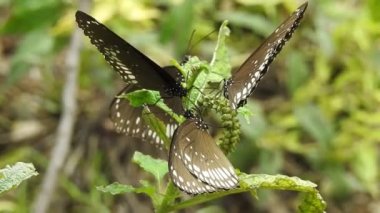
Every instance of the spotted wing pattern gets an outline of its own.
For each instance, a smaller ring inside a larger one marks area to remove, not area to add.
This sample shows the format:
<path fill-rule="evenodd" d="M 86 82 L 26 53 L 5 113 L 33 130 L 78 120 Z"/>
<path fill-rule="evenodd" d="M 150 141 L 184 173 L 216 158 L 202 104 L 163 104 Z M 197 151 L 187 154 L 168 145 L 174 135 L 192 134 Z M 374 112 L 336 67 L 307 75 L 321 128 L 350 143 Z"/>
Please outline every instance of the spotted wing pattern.
<path fill-rule="evenodd" d="M 199 117 L 191 117 L 181 124 L 175 132 L 172 141 L 169 154 L 169 167 L 170 175 L 175 185 L 184 191 L 190 194 L 198 194 L 207 192 L 211 192 L 223 189 L 231 189 L 237 187 L 238 183 L 238 179 L 232 166 L 228 159 L 216 144 L 214 139 L 209 134 L 207 130 L 207 126 Z"/>
<path fill-rule="evenodd" d="M 235 109 L 246 104 L 246 100 L 252 93 L 257 86 L 258 83 L 266 73 L 270 64 L 281 50 L 283 46 L 290 38 L 299 25 L 308 4 L 307 2 L 302 5 L 286 20 L 252 53 L 240 67 L 224 84 L 224 95 L 230 102 L 230 106 Z"/>
<path fill-rule="evenodd" d="M 143 88 L 165 92 L 167 90 L 176 90 L 174 96 L 178 95 L 179 97 L 183 89 L 179 83 L 162 68 L 142 53 L 102 24 L 97 21 L 92 17 L 81 11 L 77 11 L 76 16 L 76 20 L 80 28 L 83 29 L 85 35 L 89 37 L 92 44 L 96 46 L 100 52 L 104 55 L 105 59 L 111 66 L 122 78 L 127 84 L 136 84 Z"/>
<path fill-rule="evenodd" d="M 121 96 L 137 89 L 136 85 L 131 84 L 125 87 L 114 99 L 111 104 L 110 109 L 110 117 L 114 125 L 117 132 L 133 137 L 139 138 L 143 140 L 159 146 L 161 148 L 164 142 L 158 135 L 155 131 L 150 128 L 143 120 L 142 116 L 143 112 L 143 107 L 134 107 L 130 105 L 127 99 L 118 97 Z M 162 110 L 158 107 L 153 105 L 154 106 L 145 106 L 148 111 L 164 122 L 166 126 L 166 134 L 168 138 L 171 138 L 175 130 L 178 126 L 177 122 L 168 114 Z M 175 106 L 176 102 L 174 98 L 165 101 L 170 105 Z"/>
<path fill-rule="evenodd" d="M 177 146 L 173 145 L 172 146 L 170 150 L 169 165 L 170 176 L 174 184 L 183 191 L 189 194 L 193 194 L 193 195 L 197 194 L 208 193 L 217 191 L 217 188 L 214 187 L 203 182 L 195 176 L 189 172 L 182 161 L 182 155 L 180 155 Z"/>
<path fill-rule="evenodd" d="M 94 18 L 81 11 L 77 11 L 76 18 L 79 27 L 84 30 L 84 34 L 90 38 L 91 43 L 95 45 L 102 54 L 104 55 L 105 59 L 128 85 L 118 94 L 128 93 L 138 89 L 146 89 L 159 91 L 161 96 L 164 97 L 164 101 L 176 114 L 183 114 L 182 102 L 180 97 L 185 96 L 187 91 L 180 85 L 184 78 L 179 71 L 173 67 L 166 67 L 162 68 L 138 50 L 114 33 L 104 25 L 95 20 Z M 113 101 L 110 108 L 110 116 L 118 132 L 124 133 L 127 135 L 140 138 L 156 144 L 162 144 L 162 140 L 158 137 L 156 133 L 147 126 L 142 119 L 142 107 L 135 108 L 129 105 L 127 100 L 116 97 Z M 178 124 L 171 119 L 171 116 L 167 114 L 155 106 L 149 106 L 150 111 L 162 120 L 166 124 L 168 137 L 171 137 Z"/>

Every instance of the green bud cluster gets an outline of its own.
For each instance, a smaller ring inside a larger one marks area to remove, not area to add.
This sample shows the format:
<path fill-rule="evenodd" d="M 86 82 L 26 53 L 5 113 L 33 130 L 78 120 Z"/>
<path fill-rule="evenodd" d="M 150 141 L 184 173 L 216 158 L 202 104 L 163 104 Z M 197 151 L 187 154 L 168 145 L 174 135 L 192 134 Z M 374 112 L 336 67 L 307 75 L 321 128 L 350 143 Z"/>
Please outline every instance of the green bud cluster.
<path fill-rule="evenodd" d="M 237 116 L 238 114 L 236 110 L 231 109 L 227 100 L 228 99 L 205 96 L 202 99 L 199 104 L 206 109 L 210 109 L 216 112 L 220 116 L 222 123 L 223 129 L 222 133 L 222 137 L 220 138 L 218 143 L 220 147 L 225 154 L 228 154 L 234 150 L 236 145 L 240 139 L 240 124 Z"/>

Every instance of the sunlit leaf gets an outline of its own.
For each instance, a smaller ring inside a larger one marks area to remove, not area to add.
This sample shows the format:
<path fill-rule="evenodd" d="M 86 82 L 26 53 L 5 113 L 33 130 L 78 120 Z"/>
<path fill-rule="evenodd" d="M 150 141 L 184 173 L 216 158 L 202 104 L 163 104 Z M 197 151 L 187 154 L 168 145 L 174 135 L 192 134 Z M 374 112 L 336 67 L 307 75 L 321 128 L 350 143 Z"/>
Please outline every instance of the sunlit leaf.
<path fill-rule="evenodd" d="M 228 22 L 224 21 L 220 27 L 219 31 L 217 44 L 214 53 L 212 60 L 210 64 L 211 70 L 211 72 L 219 75 L 224 78 L 226 78 L 230 75 L 231 69 L 230 60 L 229 62 L 229 57 L 226 45 L 226 39 L 230 34 L 230 30 L 227 26 Z"/>
<path fill-rule="evenodd" d="M 248 175 L 242 174 L 239 178 L 243 187 L 247 187 L 255 189 L 266 189 L 287 190 L 304 192 L 305 193 L 303 201 L 299 207 L 299 212 L 310 212 L 321 213 L 325 211 L 326 205 L 325 201 L 324 201 L 316 188 L 317 185 L 309 181 L 303 180 L 297 177 L 290 177 L 283 175 L 274 175 L 258 174 L 254 174 Z"/>
<path fill-rule="evenodd" d="M 246 187 L 254 189 L 263 188 L 269 189 L 286 190 L 302 191 L 306 192 L 310 192 L 314 191 L 317 185 L 309 181 L 303 180 L 297 177 L 290 177 L 283 175 L 277 175 L 255 174 L 251 174 L 247 175 L 243 174 L 238 177 L 241 181 L 242 187 L 246 188 Z"/>
<path fill-rule="evenodd" d="M 168 165 L 166 161 L 158 159 L 155 159 L 148 155 L 145 155 L 137 151 L 134 154 L 133 158 L 133 162 L 137 163 L 138 165 L 146 171 L 154 175 L 155 179 L 159 181 L 163 178 L 163 176 L 167 174 L 168 170 Z"/>
<path fill-rule="evenodd" d="M 161 212 L 178 210 L 182 209 L 202 203 L 222 197 L 231 194 L 246 192 L 248 191 L 253 192 L 254 196 L 256 190 L 267 189 L 298 191 L 304 193 L 304 198 L 302 202 L 299 207 L 301 212 L 308 212 L 323 213 L 326 207 L 326 204 L 316 189 L 317 185 L 309 181 L 303 180 L 297 177 L 291 177 L 283 175 L 250 174 L 240 173 L 239 178 L 240 183 L 240 187 L 238 188 L 225 191 L 220 191 L 209 194 L 205 194 L 199 195 L 187 200 L 168 206 L 167 205 L 165 209 L 161 209 Z"/>
<path fill-rule="evenodd" d="M 34 164 L 28 163 L 19 162 L 11 166 L 6 166 L 5 168 L 1 169 L 0 170 L 0 193 L 1 193 L 10 189 L 13 187 L 18 186 L 21 182 L 34 176 L 38 175 L 33 165 Z"/>
<path fill-rule="evenodd" d="M 198 57 L 190 57 L 188 61 L 184 66 L 184 70 L 186 70 L 188 74 L 187 76 L 186 74 L 187 83 L 186 87 L 191 90 L 188 93 L 187 97 L 185 100 L 185 108 L 192 108 L 197 105 L 196 103 L 201 99 L 204 94 L 202 91 L 210 80 L 210 68 L 206 61 L 200 61 Z"/>
<path fill-rule="evenodd" d="M 134 107 L 139 107 L 144 105 L 145 104 L 154 105 L 160 101 L 161 100 L 160 93 L 157 91 L 155 91 L 143 89 L 142 90 L 138 90 L 128 93 L 129 94 L 119 96 L 119 98 L 124 98 L 128 99 L 129 103 Z"/>
<path fill-rule="evenodd" d="M 313 191 L 315 192 L 305 193 L 302 201 L 299 207 L 298 208 L 298 212 L 303 213 L 325 213 L 326 206 L 327 206 L 325 201 L 324 201 L 322 197 L 317 190 Z"/>

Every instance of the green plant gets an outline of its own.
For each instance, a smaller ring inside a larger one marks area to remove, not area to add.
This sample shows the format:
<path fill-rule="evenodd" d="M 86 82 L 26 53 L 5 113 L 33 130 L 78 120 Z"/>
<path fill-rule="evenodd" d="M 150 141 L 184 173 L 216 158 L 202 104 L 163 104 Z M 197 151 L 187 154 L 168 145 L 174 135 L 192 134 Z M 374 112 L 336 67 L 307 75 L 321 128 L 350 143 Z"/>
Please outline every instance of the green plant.
<path fill-rule="evenodd" d="M 14 187 L 19 185 L 21 182 L 34 176 L 38 175 L 33 165 L 34 164 L 19 162 L 12 166 L 6 166 L 5 168 L 1 169 L 0 170 L 0 193 L 2 193 Z"/>

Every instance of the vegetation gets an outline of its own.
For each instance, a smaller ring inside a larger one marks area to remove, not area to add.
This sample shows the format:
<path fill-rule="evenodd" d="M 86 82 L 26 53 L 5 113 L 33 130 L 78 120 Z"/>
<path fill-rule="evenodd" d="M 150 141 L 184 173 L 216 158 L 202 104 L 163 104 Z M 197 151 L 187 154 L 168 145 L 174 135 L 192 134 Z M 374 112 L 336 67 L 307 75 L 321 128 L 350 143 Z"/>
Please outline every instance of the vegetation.
<path fill-rule="evenodd" d="M 266 188 L 312 192 L 301 198 L 292 193 L 258 189 L 256 196 L 261 199 L 255 200 L 247 193 L 224 192 L 187 199 L 176 206 L 171 203 L 175 197 L 162 197 L 161 191 L 168 195 L 179 195 L 171 184 L 165 189 L 167 181 L 164 171 L 149 175 L 149 161 L 146 155 L 139 154 L 136 150 L 166 161 L 166 153 L 148 144 L 115 133 L 107 115 L 110 101 L 123 84 L 87 39 L 82 37 L 84 44 L 81 54 L 76 119 L 70 150 L 61 171 L 51 205 L 71 212 L 150 211 L 160 205 L 163 211 L 193 206 L 190 210 L 237 212 L 246 211 L 263 212 L 294 211 L 298 208 L 307 213 L 309 204 L 320 198 L 314 184 L 327 204 L 327 212 L 375 212 L 380 202 L 380 144 L 380 113 L 379 108 L 380 86 L 380 27 L 379 4 L 374 0 L 363 2 L 323 1 L 311 1 L 300 27 L 278 56 L 246 107 L 253 114 L 247 118 L 241 117 L 241 138 L 230 158 L 234 166 L 242 172 L 240 178 L 255 189 Z M 40 175 L 30 179 L 13 190 L 0 194 L 0 211 L 13 212 L 29 212 L 38 194 L 51 154 L 59 121 L 63 110 L 61 95 L 67 70 L 64 64 L 71 35 L 77 27 L 73 15 L 79 6 L 75 2 L 54 0 L 5 1 L 0 1 L 3 23 L 0 27 L 1 38 L 0 91 L 0 168 L 19 162 L 33 162 Z M 226 38 L 231 67 L 236 68 L 301 2 L 291 0 L 283 1 L 169 1 L 126 1 L 106 0 L 93 2 L 89 13 L 108 26 L 159 64 L 168 66 L 174 58 L 180 60 L 184 53 L 198 56 L 202 60 L 211 61 L 218 37 L 216 33 L 204 38 L 210 32 L 217 29 L 223 20 L 229 20 L 230 36 Z M 197 30 L 192 41 L 202 40 L 188 48 L 188 42 L 193 29 Z M 151 191 L 152 182 L 156 184 L 158 191 Z M 143 193 L 153 198 L 151 203 Z M 113 197 L 104 191 L 119 195 Z M 132 160 L 144 169 L 139 169 Z M 139 194 L 124 193 L 133 191 Z M 161 161 L 157 165 L 166 163 Z"/>
<path fill-rule="evenodd" d="M 34 165 L 25 163 L 19 162 L 12 166 L 8 165 L 5 169 L 0 169 L 0 193 L 4 193 L 3 192 L 11 189 L 12 187 L 17 186 L 23 181 L 29 178 L 38 174 L 35 170 Z"/>

